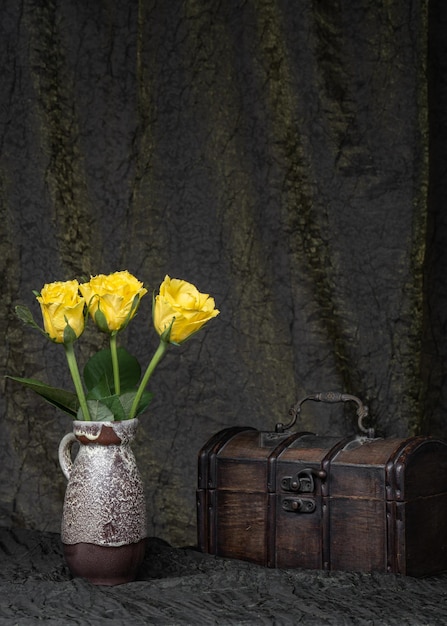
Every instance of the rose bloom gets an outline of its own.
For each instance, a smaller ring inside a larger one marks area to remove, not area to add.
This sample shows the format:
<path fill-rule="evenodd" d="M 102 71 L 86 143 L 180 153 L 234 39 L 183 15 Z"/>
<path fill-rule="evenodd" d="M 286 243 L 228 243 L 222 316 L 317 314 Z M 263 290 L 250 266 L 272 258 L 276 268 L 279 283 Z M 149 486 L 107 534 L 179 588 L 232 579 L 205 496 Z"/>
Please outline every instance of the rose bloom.
<path fill-rule="evenodd" d="M 79 285 L 77 279 L 72 281 L 60 282 L 45 284 L 37 298 L 41 308 L 45 330 L 53 341 L 60 343 L 64 343 L 64 330 L 68 324 L 78 338 L 84 330 L 85 323 L 84 312 L 84 300 L 79 293 Z"/>
<path fill-rule="evenodd" d="M 94 321 L 99 322 L 95 317 L 98 310 L 103 314 L 107 328 L 101 327 L 101 330 L 110 332 L 122 330 L 134 316 L 138 308 L 140 300 L 147 292 L 142 283 L 127 271 L 120 271 L 107 275 L 99 275 L 92 277 L 89 282 L 80 285 L 81 292 L 85 299 L 91 316 Z"/>
<path fill-rule="evenodd" d="M 168 329 L 174 317 L 175 318 L 168 341 L 178 344 L 182 343 L 201 328 L 205 323 L 220 314 L 216 308 L 214 299 L 207 294 L 200 293 L 194 285 L 183 280 L 175 279 L 166 276 L 155 299 L 153 315 L 155 329 L 160 336 Z"/>

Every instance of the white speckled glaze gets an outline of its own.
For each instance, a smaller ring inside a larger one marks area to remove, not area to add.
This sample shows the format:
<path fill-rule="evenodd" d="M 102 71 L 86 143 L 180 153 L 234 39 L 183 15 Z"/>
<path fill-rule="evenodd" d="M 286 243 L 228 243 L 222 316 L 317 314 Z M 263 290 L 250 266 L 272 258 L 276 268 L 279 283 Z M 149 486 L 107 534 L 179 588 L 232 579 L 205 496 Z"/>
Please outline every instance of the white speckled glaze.
<path fill-rule="evenodd" d="M 147 536 L 146 508 L 143 485 L 130 444 L 135 434 L 138 423 L 137 419 L 119 422 L 92 422 L 74 421 L 73 432 L 63 438 L 59 448 L 59 458 L 62 470 L 68 479 L 64 504 L 61 533 L 62 542 L 66 544 L 88 543 L 104 546 L 116 547 L 138 542 Z M 79 449 L 74 462 L 71 461 L 71 448 L 78 441 Z"/>

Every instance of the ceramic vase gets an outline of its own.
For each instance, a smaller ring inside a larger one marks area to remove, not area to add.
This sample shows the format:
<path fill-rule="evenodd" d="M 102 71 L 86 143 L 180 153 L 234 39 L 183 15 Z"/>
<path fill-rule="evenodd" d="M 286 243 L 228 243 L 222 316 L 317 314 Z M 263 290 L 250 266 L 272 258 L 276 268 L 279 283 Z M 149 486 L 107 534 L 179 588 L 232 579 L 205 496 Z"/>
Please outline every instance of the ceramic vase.
<path fill-rule="evenodd" d="M 114 585 L 130 582 L 136 578 L 138 568 L 144 557 L 147 530 L 146 507 L 143 485 L 130 444 L 134 437 L 138 423 L 137 419 L 118 422 L 73 421 L 73 432 L 66 435 L 59 445 L 59 463 L 68 481 L 65 495 L 61 531 L 61 537 L 66 561 L 73 575 L 82 577 L 97 585 Z M 80 444 L 73 462 L 71 456 L 75 453 L 75 444 Z"/>

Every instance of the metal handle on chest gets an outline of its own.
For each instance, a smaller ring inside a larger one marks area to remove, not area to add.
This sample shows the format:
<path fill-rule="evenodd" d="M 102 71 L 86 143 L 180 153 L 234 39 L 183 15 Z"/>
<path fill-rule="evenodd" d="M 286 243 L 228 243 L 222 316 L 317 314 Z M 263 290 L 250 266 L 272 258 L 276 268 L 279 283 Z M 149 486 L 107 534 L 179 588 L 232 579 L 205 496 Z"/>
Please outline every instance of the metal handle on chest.
<path fill-rule="evenodd" d="M 360 431 L 366 434 L 368 438 L 374 438 L 374 429 L 366 427 L 363 422 L 367 417 L 369 412 L 367 406 L 362 403 L 360 399 L 353 395 L 337 392 L 330 391 L 328 392 L 321 392 L 307 396 L 294 405 L 289 411 L 289 415 L 292 415 L 292 420 L 287 424 L 278 423 L 275 429 L 277 433 L 281 433 L 293 427 L 301 411 L 301 407 L 304 402 L 309 400 L 330 403 L 334 403 L 350 401 L 354 401 L 357 405 L 358 426 Z"/>

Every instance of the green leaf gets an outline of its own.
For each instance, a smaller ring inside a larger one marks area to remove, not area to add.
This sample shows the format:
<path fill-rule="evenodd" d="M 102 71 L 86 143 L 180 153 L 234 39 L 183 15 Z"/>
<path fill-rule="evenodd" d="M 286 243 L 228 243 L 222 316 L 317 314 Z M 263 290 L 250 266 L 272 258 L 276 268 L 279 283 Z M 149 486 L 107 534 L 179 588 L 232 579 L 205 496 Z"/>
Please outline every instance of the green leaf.
<path fill-rule="evenodd" d="M 112 411 L 102 402 L 95 400 L 87 400 L 88 408 L 90 415 L 92 421 L 114 421 L 114 415 Z M 84 420 L 84 416 L 80 407 L 77 414 L 77 419 L 82 421 Z"/>
<path fill-rule="evenodd" d="M 125 329 L 128 325 L 135 311 L 138 307 L 141 299 L 139 295 L 140 294 L 136 294 L 133 299 L 131 307 L 122 325 L 119 330 L 121 331 Z"/>
<path fill-rule="evenodd" d="M 22 305 L 19 305 L 15 307 L 15 311 L 16 315 L 23 323 L 34 326 L 38 326 L 37 325 L 30 310 L 26 307 Z"/>
<path fill-rule="evenodd" d="M 137 391 L 130 391 L 122 394 L 120 396 L 116 395 L 111 395 L 98 398 L 99 402 L 107 407 L 114 416 L 115 421 L 120 421 L 128 419 L 131 411 L 133 401 Z M 143 395 L 138 407 L 137 414 L 142 413 L 151 401 L 153 395 L 149 392 L 145 392 Z"/>
<path fill-rule="evenodd" d="M 118 421 L 126 419 L 126 414 L 120 401 L 120 397 L 111 393 L 110 390 L 102 395 L 101 394 L 101 386 L 97 386 L 87 394 L 87 401 L 95 401 L 99 402 L 109 409 L 109 410 L 113 415 L 115 420 Z"/>
<path fill-rule="evenodd" d="M 115 391 L 113 373 L 113 369 L 111 353 L 110 349 L 104 349 L 94 354 L 85 365 L 84 372 L 84 379 L 86 387 L 88 391 L 94 389 L 97 385 L 102 384 L 106 381 L 112 393 Z M 117 352 L 120 374 L 121 390 L 126 391 L 135 387 L 139 382 L 141 375 L 141 369 L 137 359 L 130 354 L 125 349 L 120 347 Z"/>
<path fill-rule="evenodd" d="M 15 313 L 19 320 L 37 330 L 41 333 L 48 338 L 48 334 L 36 323 L 30 310 L 26 307 L 22 305 L 17 305 L 15 308 Z"/>
<path fill-rule="evenodd" d="M 98 326 L 99 330 L 103 332 L 108 333 L 110 332 L 107 322 L 107 320 L 104 314 L 100 309 L 99 306 L 95 313 L 94 317 L 96 325 Z"/>
<path fill-rule="evenodd" d="M 87 399 L 93 399 L 100 400 L 103 398 L 112 396 L 113 392 L 109 384 L 108 379 L 104 376 L 98 383 L 95 387 L 88 391 L 87 395 Z"/>
<path fill-rule="evenodd" d="M 142 395 L 136 411 L 135 416 L 136 417 L 143 412 L 147 408 L 151 401 L 153 397 L 153 393 L 152 393 L 148 391 L 144 391 Z M 132 402 L 134 397 L 137 393 L 133 394 L 132 395 Z M 129 406 L 129 410 L 130 412 L 130 408 Z"/>
<path fill-rule="evenodd" d="M 112 412 L 116 421 L 120 421 L 125 420 L 127 416 L 125 411 L 120 400 L 120 396 L 115 395 L 107 397 L 102 399 L 102 403 Z"/>
<path fill-rule="evenodd" d="M 31 389 L 46 400 L 46 401 L 69 414 L 73 417 L 76 417 L 79 406 L 79 402 L 76 393 L 53 387 L 50 386 L 38 380 L 30 378 L 24 378 L 9 376 L 6 377 Z"/>
<path fill-rule="evenodd" d="M 172 329 L 174 323 L 176 318 L 174 316 L 169 326 L 163 332 L 160 336 L 160 339 L 166 343 L 170 343 L 177 346 L 179 345 L 178 343 L 171 340 L 170 337 Z"/>
<path fill-rule="evenodd" d="M 68 322 L 67 318 L 65 318 L 66 324 L 63 335 L 64 342 L 65 344 L 69 343 L 73 343 L 77 338 L 77 335 Z"/>
<path fill-rule="evenodd" d="M 136 391 L 131 391 L 120 395 L 119 400 L 121 405 L 123 409 L 123 411 L 127 418 L 129 417 L 130 411 L 132 406 L 133 400 L 136 394 Z"/>
<path fill-rule="evenodd" d="M 126 419 L 129 419 L 130 413 L 132 407 L 133 401 L 136 395 L 136 390 L 130 391 L 120 395 L 119 397 L 119 401 Z M 147 408 L 153 396 L 153 394 L 147 391 L 143 393 L 135 417 Z"/>

